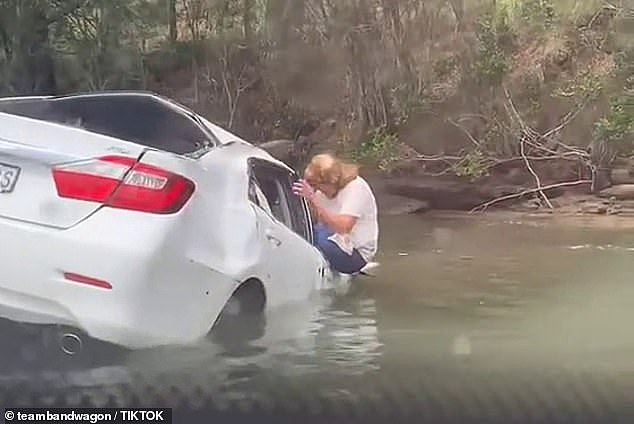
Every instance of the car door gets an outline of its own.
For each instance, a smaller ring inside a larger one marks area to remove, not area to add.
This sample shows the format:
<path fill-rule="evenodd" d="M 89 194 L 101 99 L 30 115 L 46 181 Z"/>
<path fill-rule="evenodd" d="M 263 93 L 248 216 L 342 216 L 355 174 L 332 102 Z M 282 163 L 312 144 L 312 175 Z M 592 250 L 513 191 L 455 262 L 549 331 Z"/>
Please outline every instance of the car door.
<path fill-rule="evenodd" d="M 253 159 L 250 164 L 251 184 L 250 190 L 255 198 L 256 210 L 258 217 L 260 237 L 264 250 L 265 276 L 269 279 L 270 287 L 280 300 L 296 300 L 305 298 L 320 285 L 325 272 L 325 263 L 320 253 L 312 244 L 312 227 L 306 203 L 292 192 L 292 184 L 295 176 L 287 170 L 273 163 L 260 159 Z"/>

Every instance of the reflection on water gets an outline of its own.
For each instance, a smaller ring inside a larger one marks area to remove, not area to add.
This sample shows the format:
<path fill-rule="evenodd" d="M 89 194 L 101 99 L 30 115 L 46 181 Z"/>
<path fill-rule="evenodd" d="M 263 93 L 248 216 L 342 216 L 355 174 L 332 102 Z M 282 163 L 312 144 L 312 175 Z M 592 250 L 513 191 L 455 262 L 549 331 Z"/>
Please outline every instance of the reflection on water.
<path fill-rule="evenodd" d="M 189 347 L 173 347 L 137 352 L 116 366 L 74 371 L 68 374 L 53 373 L 41 374 L 50 384 L 83 387 L 124 384 L 143 386 L 164 377 L 184 391 L 198 386 L 221 391 L 238 390 L 265 376 L 316 376 L 337 386 L 345 386 L 346 376 L 385 376 L 397 370 L 439 366 L 490 369 L 554 366 L 631 371 L 634 343 L 629 326 L 634 314 L 634 285 L 631 278 L 634 254 L 634 230 L 567 225 L 544 219 L 521 219 L 438 217 L 425 216 L 389 217 L 382 221 L 378 276 L 356 281 L 345 297 L 322 293 L 311 300 L 266 312 L 265 318 L 224 329 L 208 340 Z M 34 377 L 32 372 L 17 370 L 0 378 L 0 384 L 11 384 Z"/>
<path fill-rule="evenodd" d="M 163 373 L 177 373 L 195 368 L 204 374 L 225 375 L 223 384 L 236 383 L 261 372 L 271 372 L 277 375 L 293 376 L 314 373 L 322 375 L 331 374 L 340 376 L 357 374 L 379 368 L 382 345 L 379 340 L 376 322 L 376 301 L 363 297 L 347 299 L 343 304 L 328 296 L 317 296 L 309 301 L 291 305 L 268 312 L 260 322 L 261 331 L 249 333 L 240 329 L 246 325 L 254 326 L 259 324 L 246 322 L 238 328 L 234 326 L 225 328 L 208 342 L 198 344 L 187 349 L 180 348 L 158 349 L 150 353 L 145 352 L 131 357 L 127 367 L 143 374 L 151 374 L 157 370 Z"/>
<path fill-rule="evenodd" d="M 324 295 L 316 295 L 314 299 L 269 311 L 264 317 L 221 328 L 209 339 L 190 346 L 166 347 L 132 353 L 121 365 L 78 370 L 63 373 L 52 370 L 32 372 L 27 369 L 17 369 L 0 377 L 0 384 L 9 385 L 36 379 L 51 388 L 69 386 L 84 388 L 124 384 L 139 385 L 166 376 L 179 387 L 198 384 L 207 387 L 213 385 L 226 389 L 260 374 L 269 372 L 287 376 L 311 374 L 354 375 L 378 369 L 382 345 L 379 340 L 376 322 L 376 300 L 352 292 L 347 299 L 339 299 Z M 214 375 L 214 382 L 208 379 L 209 375 Z M 178 375 L 184 376 L 179 385 Z"/>

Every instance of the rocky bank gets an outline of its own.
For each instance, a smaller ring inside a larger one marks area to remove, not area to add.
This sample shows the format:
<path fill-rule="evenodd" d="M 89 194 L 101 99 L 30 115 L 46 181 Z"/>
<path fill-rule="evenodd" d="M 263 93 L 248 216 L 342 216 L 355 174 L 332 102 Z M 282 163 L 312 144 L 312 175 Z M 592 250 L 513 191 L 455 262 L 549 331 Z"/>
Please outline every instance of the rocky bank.
<path fill-rule="evenodd" d="M 493 200 L 506 196 L 512 198 L 491 205 L 483 210 L 504 210 L 522 212 L 634 216 L 634 163 L 610 170 L 599 191 L 592 192 L 590 182 L 564 187 L 556 187 L 544 191 L 553 209 L 535 192 L 519 195 L 535 188 L 534 176 L 520 164 L 502 169 L 476 181 L 454 176 L 433 177 L 423 174 L 410 164 L 400 168 L 408 170 L 396 175 L 387 175 L 371 169 L 363 168 L 362 173 L 373 187 L 381 215 L 395 215 L 435 211 L 472 211 Z M 301 169 L 303 165 L 300 158 L 323 151 L 336 150 L 335 144 L 314 143 L 313 137 L 307 136 L 294 140 L 277 140 L 259 145 L 274 156 Z M 575 166 L 545 165 L 537 169 L 543 186 L 578 180 L 585 178 Z M 317 139 L 328 140 L 328 135 L 322 130 Z"/>

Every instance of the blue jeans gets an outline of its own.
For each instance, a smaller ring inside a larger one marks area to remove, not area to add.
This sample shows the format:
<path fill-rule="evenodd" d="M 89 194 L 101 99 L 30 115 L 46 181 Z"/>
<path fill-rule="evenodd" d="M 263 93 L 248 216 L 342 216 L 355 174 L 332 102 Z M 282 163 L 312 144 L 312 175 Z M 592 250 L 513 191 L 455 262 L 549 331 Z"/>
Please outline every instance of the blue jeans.
<path fill-rule="evenodd" d="M 323 254 L 333 269 L 341 273 L 349 274 L 353 274 L 360 271 L 366 264 L 366 262 L 357 250 L 353 250 L 352 256 L 345 252 L 334 242 L 328 239 L 334 232 L 324 224 L 318 223 L 314 229 L 314 244 Z"/>

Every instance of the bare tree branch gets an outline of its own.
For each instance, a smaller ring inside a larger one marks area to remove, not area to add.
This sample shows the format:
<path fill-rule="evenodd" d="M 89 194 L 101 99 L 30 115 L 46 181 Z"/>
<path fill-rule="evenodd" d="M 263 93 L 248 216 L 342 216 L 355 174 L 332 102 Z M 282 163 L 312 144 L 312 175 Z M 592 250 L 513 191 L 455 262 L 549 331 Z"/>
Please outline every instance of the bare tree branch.
<path fill-rule="evenodd" d="M 481 142 L 476 139 L 465 127 L 457 122 L 450 118 L 448 118 L 447 121 L 448 122 L 456 127 L 462 131 L 477 148 L 481 147 Z"/>
<path fill-rule="evenodd" d="M 586 107 L 587 101 L 582 102 L 577 108 L 567 114 L 559 125 L 541 135 L 542 138 L 548 138 L 562 130 L 566 126 L 573 120 L 577 117 L 580 112 Z"/>
<path fill-rule="evenodd" d="M 553 209 L 553 206 L 544 192 L 541 188 L 541 182 L 539 177 L 532 167 L 528 159 L 525 154 L 524 147 L 525 144 L 523 138 L 520 143 L 521 154 L 523 158 L 527 168 L 532 175 L 535 179 L 537 186 L 538 192 L 541 196 L 545 202 L 547 206 L 551 209 Z"/>

